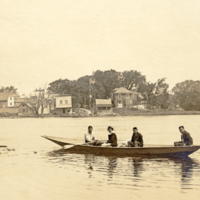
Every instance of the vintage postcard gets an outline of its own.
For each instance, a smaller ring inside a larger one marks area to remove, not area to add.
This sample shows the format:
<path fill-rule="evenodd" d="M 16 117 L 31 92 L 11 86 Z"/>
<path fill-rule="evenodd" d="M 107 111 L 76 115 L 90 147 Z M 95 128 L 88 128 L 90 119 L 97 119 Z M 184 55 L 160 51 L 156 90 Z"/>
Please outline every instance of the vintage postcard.
<path fill-rule="evenodd" d="M 47 0 L 1 0 L 0 5 L 0 67 L 1 71 L 0 80 L 0 187 L 0 199 L 5 200 L 106 200 L 113 199 L 117 200 L 128 199 L 146 200 L 150 199 L 159 200 L 198 200 L 200 195 L 200 138 L 199 134 L 200 120 L 200 1 L 184 1 L 171 0 L 161 1 L 151 0 L 147 1 L 131 0 Z"/>

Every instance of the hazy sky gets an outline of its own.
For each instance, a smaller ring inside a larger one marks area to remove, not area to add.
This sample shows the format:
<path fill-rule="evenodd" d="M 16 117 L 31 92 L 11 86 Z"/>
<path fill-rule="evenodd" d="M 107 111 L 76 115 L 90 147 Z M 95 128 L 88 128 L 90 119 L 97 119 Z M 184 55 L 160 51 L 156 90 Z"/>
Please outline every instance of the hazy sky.
<path fill-rule="evenodd" d="M 182 1 L 170 0 L 163 1 L 151 0 L 146 1 L 136 0 L 43 0 L 0 0 L 0 7 L 0 86 L 7 86 L 13 85 L 18 88 L 18 92 L 28 94 L 38 87 L 57 79 L 61 78 L 76 79 L 81 76 L 90 74 L 97 69 L 104 70 L 114 69 L 118 71 L 131 70 L 137 70 L 147 77 L 148 81 L 156 81 L 158 78 L 167 77 L 167 81 L 172 88 L 176 83 L 187 79 L 200 80 L 200 74 L 199 70 L 200 62 L 200 1 L 192 0 Z"/>

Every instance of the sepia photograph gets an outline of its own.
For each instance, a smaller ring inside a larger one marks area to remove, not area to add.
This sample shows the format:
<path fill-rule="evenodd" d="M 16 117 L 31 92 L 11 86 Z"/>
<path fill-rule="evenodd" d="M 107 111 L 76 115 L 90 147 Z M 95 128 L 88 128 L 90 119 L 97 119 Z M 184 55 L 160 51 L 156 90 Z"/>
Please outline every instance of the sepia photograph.
<path fill-rule="evenodd" d="M 200 52 L 200 1 L 192 0 L 166 0 L 162 1 L 150 0 L 146 1 L 132 0 L 28 0 L 0 0 L 0 7 L 0 160 L 0 199 L 5 200 L 119 200 L 189 200 L 200 200 L 200 190 Z"/>

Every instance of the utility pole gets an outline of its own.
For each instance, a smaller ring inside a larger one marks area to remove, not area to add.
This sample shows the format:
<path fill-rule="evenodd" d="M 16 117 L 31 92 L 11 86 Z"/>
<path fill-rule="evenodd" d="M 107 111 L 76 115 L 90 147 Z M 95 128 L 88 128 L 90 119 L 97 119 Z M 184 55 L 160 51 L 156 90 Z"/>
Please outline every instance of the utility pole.
<path fill-rule="evenodd" d="M 91 108 L 91 82 L 89 78 L 89 108 Z"/>
<path fill-rule="evenodd" d="M 96 114 L 96 93 L 95 91 L 94 98 L 94 105 L 93 103 L 94 107 L 94 114 Z"/>
<path fill-rule="evenodd" d="M 39 93 L 39 97 L 43 91 L 44 94 L 44 89 L 37 89 L 33 92 L 38 92 Z"/>
<path fill-rule="evenodd" d="M 43 117 L 44 102 L 44 97 L 45 99 L 44 92 L 46 90 L 39 88 L 41 89 L 37 89 L 33 92 L 38 92 L 39 94 L 37 96 L 37 104 L 36 102 L 37 106 L 37 112 L 36 110 L 38 116 L 38 111 L 41 105 L 41 116 Z"/>
<path fill-rule="evenodd" d="M 92 94 L 91 89 L 91 83 L 94 84 L 95 82 L 93 75 L 94 77 L 94 71 L 91 78 L 89 78 L 89 108 L 91 108 L 91 101 L 92 95 L 91 92 Z"/>
<path fill-rule="evenodd" d="M 84 96 L 84 109 L 86 105 L 86 96 Z"/>

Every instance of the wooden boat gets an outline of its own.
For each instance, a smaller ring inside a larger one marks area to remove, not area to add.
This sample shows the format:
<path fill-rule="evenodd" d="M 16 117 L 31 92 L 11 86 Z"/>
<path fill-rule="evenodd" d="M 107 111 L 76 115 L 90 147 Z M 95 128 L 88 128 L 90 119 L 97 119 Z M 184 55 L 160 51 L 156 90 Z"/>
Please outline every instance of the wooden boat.
<path fill-rule="evenodd" d="M 67 149 L 64 148 L 60 150 L 60 152 L 81 153 L 88 154 L 107 155 L 128 156 L 160 156 L 171 156 L 179 156 L 177 157 L 183 156 L 187 156 L 196 151 L 200 148 L 200 146 L 195 145 L 189 146 L 180 146 L 176 147 L 171 145 L 146 145 L 143 147 L 120 147 L 120 145 L 117 147 L 109 147 L 93 146 L 85 144 L 76 144 L 68 142 L 68 139 L 64 138 L 45 136 L 41 136 L 63 147 L 67 147 Z"/>

